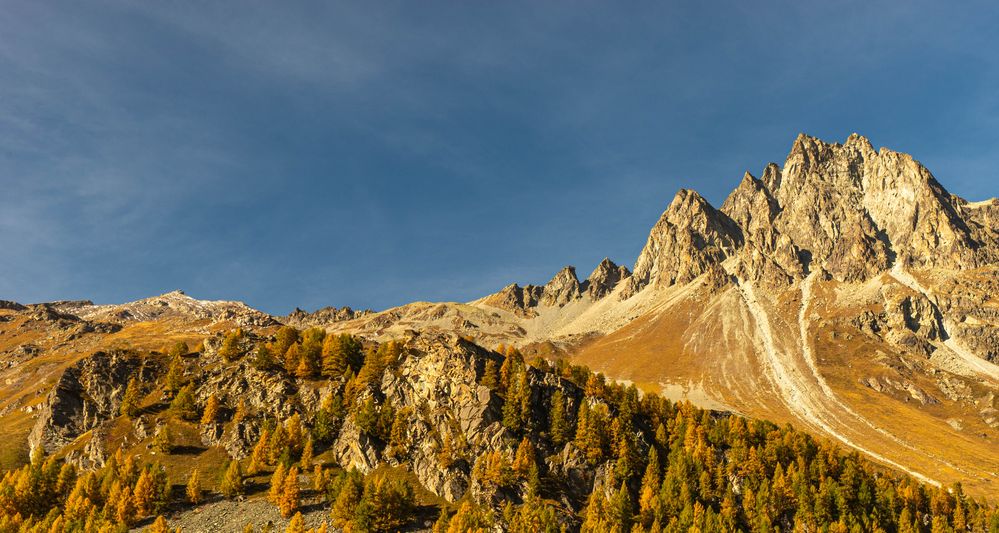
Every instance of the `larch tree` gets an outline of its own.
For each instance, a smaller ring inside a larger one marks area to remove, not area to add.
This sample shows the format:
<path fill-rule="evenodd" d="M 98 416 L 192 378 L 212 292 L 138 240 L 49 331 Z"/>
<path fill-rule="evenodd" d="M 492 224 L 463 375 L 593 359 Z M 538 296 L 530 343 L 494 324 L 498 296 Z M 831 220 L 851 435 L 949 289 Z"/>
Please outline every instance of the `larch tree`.
<path fill-rule="evenodd" d="M 139 413 L 140 409 L 141 393 L 139 384 L 137 379 L 133 377 L 128 382 L 120 407 L 121 414 L 129 418 L 135 418 Z"/>
<path fill-rule="evenodd" d="M 561 389 L 557 389 L 553 394 L 551 398 L 550 425 L 550 434 L 552 442 L 557 446 L 561 446 L 568 442 L 572 437 L 572 430 L 571 425 L 566 414 L 566 401 Z"/>
<path fill-rule="evenodd" d="M 168 352 L 171 357 L 182 357 L 186 355 L 190 352 L 189 347 L 187 343 L 183 341 L 178 341 L 172 345 Z"/>
<path fill-rule="evenodd" d="M 290 521 L 284 533 L 306 533 L 303 516 L 300 512 L 296 512 Z"/>
<path fill-rule="evenodd" d="M 326 489 L 327 483 L 326 473 L 322 465 L 316 462 L 313 469 L 312 480 L 313 490 L 320 493 Z"/>
<path fill-rule="evenodd" d="M 237 329 L 226 334 L 220 347 L 218 353 L 225 361 L 230 362 L 238 358 L 241 354 L 240 344 L 244 335 L 243 331 L 238 328 Z"/>
<path fill-rule="evenodd" d="M 233 498 L 245 493 L 245 489 L 242 471 L 238 460 L 231 460 L 226 470 L 220 485 L 220 492 L 228 498 Z"/>
<path fill-rule="evenodd" d="M 185 365 L 181 356 L 178 355 L 173 357 L 169 366 L 167 374 L 165 378 L 165 389 L 171 396 L 181 389 L 185 384 Z"/>
<path fill-rule="evenodd" d="M 283 356 L 291 346 L 297 342 L 299 338 L 299 333 L 297 329 L 291 326 L 282 326 L 278 331 L 273 345 L 272 346 L 272 353 L 281 356 Z"/>
<path fill-rule="evenodd" d="M 125 489 L 120 491 L 116 500 L 109 499 L 109 503 L 114 502 L 114 517 L 117 522 L 127 525 L 131 525 L 135 521 L 136 515 L 134 502 L 134 498 L 129 490 Z"/>
<path fill-rule="evenodd" d="M 245 399 L 240 399 L 233 414 L 232 418 L 232 422 L 237 424 L 245 419 L 248 414 L 248 408 Z"/>
<path fill-rule="evenodd" d="M 480 384 L 492 390 L 496 390 L 499 385 L 499 377 L 497 365 L 495 361 L 490 359 L 486 362 L 483 375 L 480 381 Z"/>
<path fill-rule="evenodd" d="M 202 425 L 212 424 L 218 421 L 220 409 L 220 402 L 214 394 L 211 394 L 206 401 L 201 421 Z"/>
<path fill-rule="evenodd" d="M 261 432 L 257 442 L 251 453 L 247 470 L 251 475 L 259 472 L 262 468 L 268 464 L 269 460 L 269 441 L 270 431 L 265 427 Z"/>
<path fill-rule="evenodd" d="M 143 469 L 136 482 L 133 492 L 133 502 L 135 510 L 138 516 L 146 516 L 151 514 L 155 496 L 155 490 L 151 473 L 148 469 Z"/>
<path fill-rule="evenodd" d="M 179 418 L 190 421 L 198 419 L 198 411 L 194 396 L 194 389 L 193 384 L 187 384 L 177 393 L 170 406 L 172 412 Z"/>
<path fill-rule="evenodd" d="M 303 356 L 299 356 L 298 361 L 299 361 L 298 365 L 295 370 L 295 374 L 297 378 L 303 379 L 307 379 L 313 376 L 313 368 L 310 364 L 307 358 Z"/>
<path fill-rule="evenodd" d="M 275 427 L 268 440 L 267 448 L 268 452 L 268 464 L 276 464 L 285 456 L 291 454 L 288 451 L 288 435 L 284 425 L 278 423 Z"/>
<path fill-rule="evenodd" d="M 270 485 L 268 493 L 268 499 L 276 505 L 280 505 L 280 502 L 284 489 L 285 478 L 287 477 L 287 469 L 283 463 L 278 463 L 278 464 L 271 476 Z"/>
<path fill-rule="evenodd" d="M 321 354 L 323 375 L 330 378 L 335 378 L 346 375 L 349 370 L 356 371 L 360 369 L 363 358 L 363 348 L 359 340 L 348 334 L 329 335 L 324 339 Z"/>
<path fill-rule="evenodd" d="M 173 449 L 171 433 L 168 424 L 163 424 L 157 428 L 153 438 L 153 446 L 161 452 L 167 454 L 171 453 Z"/>
<path fill-rule="evenodd" d="M 202 499 L 202 492 L 199 469 L 194 468 L 189 476 L 186 488 L 186 495 L 189 502 L 194 505 L 198 505 Z"/>
<path fill-rule="evenodd" d="M 255 350 L 253 362 L 253 366 L 258 370 L 266 372 L 274 369 L 277 367 L 277 363 L 271 350 L 267 345 L 261 343 Z"/>
<path fill-rule="evenodd" d="M 310 435 L 306 440 L 305 444 L 302 450 L 300 461 L 300 465 L 303 472 L 311 469 L 313 460 L 314 450 L 313 440 Z"/>
<path fill-rule="evenodd" d="M 149 533 L 171 533 L 167 521 L 163 515 L 159 515 L 147 531 Z"/>
<path fill-rule="evenodd" d="M 279 509 L 283 517 L 288 518 L 300 507 L 300 492 L 298 476 L 299 472 L 298 468 L 293 466 L 289 471 L 284 481 L 284 489 L 279 501 Z"/>
<path fill-rule="evenodd" d="M 325 330 L 321 328 L 311 328 L 302 333 L 301 353 L 301 357 L 307 373 L 306 377 L 313 377 L 318 374 L 321 366 L 322 358 L 322 350 L 326 334 Z"/>
<path fill-rule="evenodd" d="M 296 343 L 290 346 L 284 353 L 284 369 L 290 374 L 295 374 L 299 365 L 301 360 L 300 351 L 300 345 Z"/>

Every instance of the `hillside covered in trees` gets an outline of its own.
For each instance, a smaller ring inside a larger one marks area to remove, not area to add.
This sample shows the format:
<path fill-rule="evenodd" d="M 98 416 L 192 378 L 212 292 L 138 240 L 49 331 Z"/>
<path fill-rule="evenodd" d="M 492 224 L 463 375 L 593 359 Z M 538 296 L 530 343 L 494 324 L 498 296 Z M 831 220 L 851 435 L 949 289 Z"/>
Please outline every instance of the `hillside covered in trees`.
<path fill-rule="evenodd" d="M 134 526 L 163 532 L 197 507 L 221 498 L 249 502 L 267 501 L 285 519 L 287 531 L 306 531 L 306 517 L 317 531 L 389 531 L 431 528 L 436 532 L 491 531 L 770 531 L 999 532 L 999 515 L 991 503 L 965 496 L 960 486 L 931 487 L 789 427 L 696 408 L 619 384 L 563 360 L 525 359 L 518 350 L 501 346 L 489 350 L 459 336 L 416 334 L 379 345 L 347 335 L 328 335 L 319 328 L 300 331 L 286 325 L 267 337 L 239 330 L 205 339 L 200 347 L 179 343 L 157 352 L 120 351 L 96 353 L 73 366 L 50 395 L 33 433 L 31 463 L 5 473 L 0 484 L 0 532 L 125 531 Z M 239 523 L 237 530 L 262 531 L 266 523 Z"/>

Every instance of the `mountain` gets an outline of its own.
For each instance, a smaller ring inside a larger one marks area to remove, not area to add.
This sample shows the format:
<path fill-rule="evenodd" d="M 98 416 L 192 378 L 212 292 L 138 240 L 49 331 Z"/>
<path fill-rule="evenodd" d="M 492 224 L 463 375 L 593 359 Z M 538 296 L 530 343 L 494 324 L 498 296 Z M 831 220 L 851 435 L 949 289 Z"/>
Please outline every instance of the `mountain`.
<path fill-rule="evenodd" d="M 783 165 L 767 164 L 758 178 L 747 172 L 718 209 L 694 191 L 680 190 L 654 226 L 631 272 L 605 259 L 588 280 L 580 283 L 572 267 L 563 268 L 546 286 L 514 285 L 468 304 L 411 304 L 336 325 L 335 329 L 386 340 L 408 329 L 454 331 L 487 345 L 510 344 L 539 353 L 562 353 L 611 377 L 712 407 L 793 423 L 831 437 L 878 460 L 938 484 L 961 480 L 969 487 L 992 493 L 999 487 L 999 402 L 999 301 L 999 201 L 970 202 L 949 193 L 924 166 L 910 156 L 884 148 L 876 151 L 865 137 L 853 134 L 841 145 L 800 134 Z"/>
<path fill-rule="evenodd" d="M 162 410 L 177 392 L 164 389 L 176 360 L 183 360 L 199 406 L 214 394 L 223 400 L 226 423 L 213 428 L 180 427 L 200 462 L 209 454 L 246 458 L 268 421 L 300 414 L 313 431 L 325 397 L 344 391 L 361 364 L 329 363 L 346 373 L 329 382 L 316 379 L 319 346 L 312 333 L 286 343 L 288 327 L 320 329 L 331 338 L 355 338 L 371 350 L 400 345 L 403 354 L 369 391 L 375 400 L 410 409 L 407 438 L 423 445 L 392 461 L 387 438 L 358 429 L 357 413 L 349 408 L 324 452 L 331 461 L 370 473 L 401 466 L 416 486 L 450 503 L 470 489 L 474 460 L 454 472 L 433 463 L 435 438 L 466 442 L 473 457 L 497 451 L 513 454 L 522 431 L 482 430 L 472 419 L 503 425 L 509 382 L 493 397 L 480 389 L 487 361 L 502 366 L 509 352 L 559 361 L 556 371 L 539 362 L 527 388 L 542 395 L 521 408 L 539 427 L 527 435 L 545 462 L 546 496 L 563 499 L 554 512 L 573 528 L 602 472 L 596 463 L 575 474 L 563 470 L 570 452 L 541 431 L 555 386 L 575 410 L 588 387 L 585 368 L 564 372 L 566 361 L 610 377 L 619 396 L 632 384 L 645 393 L 689 401 L 721 418 L 727 413 L 785 423 L 933 486 L 960 484 L 969 495 L 988 496 L 999 490 L 999 200 L 970 202 L 950 193 L 912 156 L 882 148 L 876 151 L 865 137 L 853 134 L 840 145 L 800 134 L 782 165 L 768 163 L 757 177 L 746 171 L 719 208 L 694 191 L 681 189 L 667 205 L 631 269 L 604 258 L 582 281 L 571 265 L 559 270 L 545 285 L 513 284 L 470 302 L 417 302 L 378 312 L 332 308 L 275 317 L 236 302 L 201 302 L 178 291 L 121 305 L 97 305 L 84 301 L 27 304 L 0 301 L 0 425 L 11 438 L 0 445 L 0 467 L 24 463 L 30 444 L 86 468 L 103 465 L 117 448 L 140 450 L 166 422 Z M 149 411 L 129 423 L 118 414 L 130 378 L 144 382 Z M 587 493 L 575 493 L 558 479 L 579 474 Z M 517 492 L 477 502 L 523 501 L 527 494 Z M 241 399 L 251 414 L 241 426 L 233 419 Z M 655 427 L 645 427 L 643 451 L 655 437 Z M 367 396 L 352 388 L 349 397 L 363 403 Z M 276 353 L 259 356 L 261 345 Z M 378 432 L 392 431 L 389 419 Z M 638 498 L 636 478 L 630 496 Z"/>

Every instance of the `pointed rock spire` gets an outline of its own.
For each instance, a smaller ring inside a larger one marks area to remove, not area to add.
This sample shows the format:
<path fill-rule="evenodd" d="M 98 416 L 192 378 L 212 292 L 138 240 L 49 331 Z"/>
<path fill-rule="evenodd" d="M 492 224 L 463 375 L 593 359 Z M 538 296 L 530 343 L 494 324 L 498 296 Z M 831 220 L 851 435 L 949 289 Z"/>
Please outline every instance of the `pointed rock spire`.
<path fill-rule="evenodd" d="M 621 281 L 630 277 L 631 273 L 625 266 L 616 264 L 608 258 L 604 258 L 593 271 L 584 283 L 585 291 L 593 300 L 597 300 L 612 292 Z"/>
<path fill-rule="evenodd" d="M 493 307 L 506 310 L 523 317 L 531 317 L 536 316 L 536 312 L 532 309 L 537 306 L 543 290 L 542 287 L 538 287 L 533 285 L 529 285 L 522 287 L 515 283 L 505 287 L 498 292 L 484 298 L 482 302 Z"/>
<path fill-rule="evenodd" d="M 649 285 L 665 287 L 678 283 L 686 283 L 706 272 L 710 264 L 721 261 L 736 250 L 742 241 L 741 233 L 736 223 L 725 214 L 711 206 L 704 198 L 694 191 L 681 189 L 653 228 L 646 244 L 636 262 L 630 288 L 622 297 L 627 297 Z"/>
<path fill-rule="evenodd" d="M 753 238 L 770 241 L 773 233 L 773 222 L 780 210 L 779 205 L 764 182 L 755 178 L 747 170 L 739 185 L 728 197 L 722 205 L 721 210 L 740 226 L 747 240 Z"/>
<path fill-rule="evenodd" d="M 573 266 L 566 266 L 557 273 L 543 288 L 543 292 L 539 302 L 543 305 L 561 307 L 581 296 L 580 283 L 577 277 Z"/>

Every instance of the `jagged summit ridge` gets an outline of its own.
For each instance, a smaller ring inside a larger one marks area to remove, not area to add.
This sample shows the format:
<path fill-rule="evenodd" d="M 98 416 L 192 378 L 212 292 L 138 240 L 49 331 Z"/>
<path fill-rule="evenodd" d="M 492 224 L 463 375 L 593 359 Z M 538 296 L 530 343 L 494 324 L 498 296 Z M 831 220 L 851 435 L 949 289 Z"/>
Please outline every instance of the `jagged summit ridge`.
<path fill-rule="evenodd" d="M 708 271 L 708 266 L 736 256 L 747 276 L 780 284 L 802 279 L 812 268 L 822 268 L 840 281 L 861 281 L 879 275 L 898 262 L 910 268 L 975 268 L 996 262 L 998 241 L 994 208 L 968 208 L 968 202 L 947 192 L 926 168 L 909 155 L 882 148 L 876 152 L 867 138 L 854 133 L 841 145 L 802 134 L 796 138 L 782 169 L 771 162 L 758 180 L 748 171 L 718 211 L 696 192 L 681 189 L 651 231 L 646 245 L 635 264 L 631 295 L 647 286 L 659 287 L 683 284 Z"/>
<path fill-rule="evenodd" d="M 474 302 L 506 310 L 524 317 L 535 317 L 539 307 L 560 308 L 577 301 L 583 300 L 594 302 L 613 292 L 622 282 L 630 278 L 631 272 L 624 266 L 619 266 L 608 258 L 604 258 L 595 268 L 587 279 L 581 282 L 577 276 L 575 267 L 570 265 L 562 268 L 543 286 L 531 285 L 521 286 L 515 283 L 505 287 L 498 292 Z"/>

